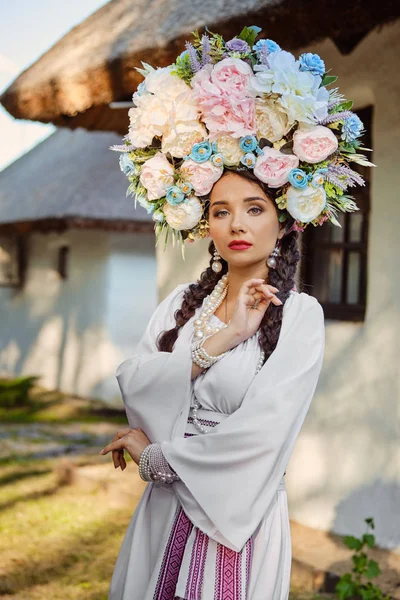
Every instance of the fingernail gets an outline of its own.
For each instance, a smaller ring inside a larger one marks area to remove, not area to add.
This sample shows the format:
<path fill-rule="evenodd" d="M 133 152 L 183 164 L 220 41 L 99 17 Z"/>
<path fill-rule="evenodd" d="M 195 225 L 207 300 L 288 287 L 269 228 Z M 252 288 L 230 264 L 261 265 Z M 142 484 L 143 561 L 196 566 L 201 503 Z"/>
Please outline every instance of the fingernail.
<path fill-rule="evenodd" d="M 102 454 L 103 452 L 103 451 L 102 449 L 99 453 L 98 451 L 98 454 Z"/>
<path fill-rule="evenodd" d="M 282 305 L 282 301 L 278 299 L 280 305 Z"/>

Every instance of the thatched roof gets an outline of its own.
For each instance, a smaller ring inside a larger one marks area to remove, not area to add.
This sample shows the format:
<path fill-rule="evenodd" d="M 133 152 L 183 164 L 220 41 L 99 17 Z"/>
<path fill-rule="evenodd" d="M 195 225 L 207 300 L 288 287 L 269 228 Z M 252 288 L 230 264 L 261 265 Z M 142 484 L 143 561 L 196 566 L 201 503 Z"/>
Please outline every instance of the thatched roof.
<path fill-rule="evenodd" d="M 20 75 L 2 95 L 0 101 L 11 114 L 18 118 L 42 121 L 70 127 L 82 126 L 91 129 L 126 131 L 126 111 L 110 110 L 107 105 L 113 101 L 128 99 L 142 78 L 134 69 L 142 60 L 160 66 L 171 63 L 184 47 L 184 41 L 190 38 L 190 32 L 197 28 L 201 29 L 206 25 L 212 30 L 218 30 L 228 39 L 238 33 L 245 24 L 256 24 L 263 28 L 262 35 L 275 39 L 281 46 L 291 50 L 328 37 L 332 38 L 343 53 L 349 52 L 372 28 L 397 19 L 400 15 L 400 3 L 395 0 L 380 2 L 369 0 L 320 0 L 316 2 L 308 0 L 153 0 L 112 0 L 68 33 L 35 63 Z"/>
<path fill-rule="evenodd" d="M 126 198 L 127 180 L 119 168 L 118 163 L 119 154 L 108 149 L 111 144 L 120 143 L 119 135 L 107 132 L 90 132 L 80 129 L 73 131 L 66 129 L 60 129 L 0 173 L 0 229 L 3 230 L 12 224 L 20 223 L 16 230 L 23 231 L 29 229 L 53 230 L 68 227 L 83 227 L 137 231 L 153 231 L 153 222 L 150 215 L 140 206 L 135 210 L 133 197 Z"/>

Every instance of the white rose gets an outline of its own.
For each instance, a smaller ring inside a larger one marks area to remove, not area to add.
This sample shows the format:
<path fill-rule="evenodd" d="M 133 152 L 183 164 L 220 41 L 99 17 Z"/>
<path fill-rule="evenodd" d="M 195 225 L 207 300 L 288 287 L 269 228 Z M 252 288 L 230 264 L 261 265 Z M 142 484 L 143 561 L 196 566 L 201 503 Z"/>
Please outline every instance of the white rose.
<path fill-rule="evenodd" d="M 326 193 L 323 187 L 314 188 L 310 185 L 304 189 L 299 189 L 292 186 L 289 188 L 286 194 L 287 200 L 287 210 L 293 218 L 303 223 L 307 223 L 313 221 L 324 209 L 326 205 Z"/>
<path fill-rule="evenodd" d="M 162 138 L 162 152 L 166 154 L 168 151 L 173 157 L 182 158 L 189 154 L 193 145 L 202 141 L 207 137 L 207 131 L 205 126 L 198 121 L 176 122 L 173 127 L 171 126 L 166 130 Z"/>
<path fill-rule="evenodd" d="M 173 206 L 167 202 L 162 206 L 166 221 L 173 229 L 182 230 L 188 230 L 193 228 L 197 225 L 201 218 L 203 213 L 203 206 L 199 199 L 196 196 L 192 196 L 188 199 L 188 203 L 182 202 L 180 204 Z"/>
<path fill-rule="evenodd" d="M 148 146 L 156 135 L 160 138 L 175 126 L 176 122 L 197 121 L 200 113 L 196 103 L 192 89 L 186 83 L 176 76 L 170 74 L 169 68 L 153 70 L 145 79 L 146 92 L 142 94 L 134 94 L 135 106 L 129 110 L 130 125 L 128 135 L 129 139 L 134 146 L 142 148 Z"/>
<path fill-rule="evenodd" d="M 148 160 L 143 164 L 140 177 L 140 181 L 147 191 L 147 196 L 148 200 L 153 200 L 161 198 L 166 195 L 166 190 L 174 183 L 174 169 L 167 159 L 165 155 L 159 152 L 156 155 Z"/>
<path fill-rule="evenodd" d="M 152 141 L 154 136 L 161 136 L 169 118 L 169 114 L 167 109 L 161 99 L 151 94 L 145 94 L 137 99 L 136 106 L 129 109 L 128 114 L 130 119 L 130 123 L 128 136 L 130 141 L 135 147 L 140 148 L 148 146 Z"/>
<path fill-rule="evenodd" d="M 243 151 L 240 147 L 240 140 L 237 138 L 233 138 L 230 136 L 220 136 L 216 141 L 218 153 L 222 154 L 224 158 L 224 163 L 228 166 L 235 166 L 239 165 L 241 159 L 244 155 Z"/>
<path fill-rule="evenodd" d="M 279 140 L 286 134 L 290 127 L 288 121 L 287 113 L 276 103 L 272 101 L 264 101 L 257 98 L 256 101 L 256 120 L 257 134 L 258 138 L 265 138 L 272 142 L 275 142 Z"/>

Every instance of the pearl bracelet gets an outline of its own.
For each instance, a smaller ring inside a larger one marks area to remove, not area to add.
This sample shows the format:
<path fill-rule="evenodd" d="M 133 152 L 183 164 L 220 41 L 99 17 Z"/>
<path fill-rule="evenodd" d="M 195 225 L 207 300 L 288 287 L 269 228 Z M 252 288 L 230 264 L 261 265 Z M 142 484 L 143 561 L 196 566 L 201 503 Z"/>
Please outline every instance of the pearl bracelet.
<path fill-rule="evenodd" d="M 157 443 L 153 444 L 149 444 L 141 453 L 139 461 L 139 475 L 144 481 L 151 482 L 171 483 L 180 479 L 180 478 L 170 466 L 162 453 L 161 445 Z"/>
<path fill-rule="evenodd" d="M 207 369 L 229 353 L 229 351 L 224 352 L 216 356 L 212 356 L 207 353 L 203 346 L 204 342 L 212 335 L 210 335 L 205 338 L 197 342 L 192 349 L 192 359 L 195 364 L 202 368 Z"/>

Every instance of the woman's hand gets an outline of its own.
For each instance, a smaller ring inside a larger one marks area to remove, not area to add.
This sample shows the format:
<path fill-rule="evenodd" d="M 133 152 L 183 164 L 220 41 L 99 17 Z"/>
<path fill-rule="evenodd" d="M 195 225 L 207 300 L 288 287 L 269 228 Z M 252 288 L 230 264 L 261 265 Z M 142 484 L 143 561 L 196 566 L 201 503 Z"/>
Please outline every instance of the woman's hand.
<path fill-rule="evenodd" d="M 259 327 L 266 311 L 271 302 L 279 307 L 283 303 L 275 295 L 279 290 L 275 287 L 266 283 L 264 279 L 251 279 L 243 283 L 238 294 L 231 319 L 227 328 L 238 341 L 238 343 L 246 340 L 255 334 Z"/>
<path fill-rule="evenodd" d="M 135 429 L 125 429 L 118 431 L 114 437 L 112 442 L 98 453 L 104 455 L 111 451 L 115 468 L 121 467 L 122 472 L 126 467 L 126 462 L 124 456 L 124 449 L 128 452 L 136 464 L 138 464 L 141 452 L 143 451 L 145 447 L 151 443 L 145 434 L 139 427 Z"/>

